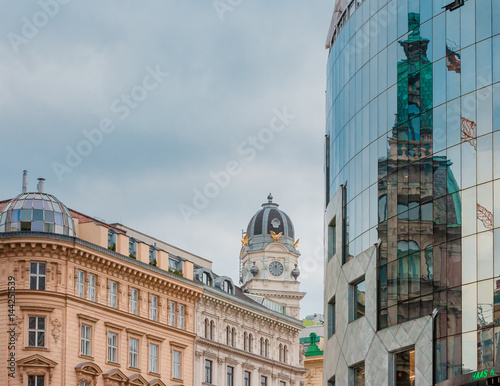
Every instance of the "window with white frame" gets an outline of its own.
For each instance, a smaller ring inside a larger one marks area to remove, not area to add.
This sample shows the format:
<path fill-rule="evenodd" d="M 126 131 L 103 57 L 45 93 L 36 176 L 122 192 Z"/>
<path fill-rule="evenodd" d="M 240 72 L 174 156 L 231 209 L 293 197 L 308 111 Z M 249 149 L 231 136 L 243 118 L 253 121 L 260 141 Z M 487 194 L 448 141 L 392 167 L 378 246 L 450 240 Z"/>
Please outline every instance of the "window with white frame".
<path fill-rule="evenodd" d="M 229 280 L 224 280 L 223 285 L 223 291 L 227 293 L 232 294 L 232 286 Z"/>
<path fill-rule="evenodd" d="M 206 285 L 211 286 L 212 284 L 212 279 L 210 275 L 206 272 L 203 272 L 202 277 L 202 282 Z"/>
<path fill-rule="evenodd" d="M 45 290 L 46 284 L 46 262 L 30 262 L 30 290 Z"/>
<path fill-rule="evenodd" d="M 84 272 L 81 270 L 77 270 L 77 284 L 76 282 L 77 295 L 78 297 L 83 298 L 84 296 Z"/>
<path fill-rule="evenodd" d="M 91 356 L 91 326 L 83 324 L 81 326 L 81 353 L 82 355 Z"/>
<path fill-rule="evenodd" d="M 175 302 L 171 301 L 170 303 L 169 312 L 169 325 L 173 327 L 175 327 Z"/>
<path fill-rule="evenodd" d="M 173 378 L 177 379 L 181 379 L 181 352 L 179 351 L 173 350 L 172 358 L 173 358 L 173 364 L 172 370 Z"/>
<path fill-rule="evenodd" d="M 286 386 L 286 382 L 284 381 L 280 381 L 280 386 Z"/>
<path fill-rule="evenodd" d="M 185 306 L 181 304 L 179 304 L 178 307 L 178 328 L 183 329 L 184 329 L 184 322 Z"/>
<path fill-rule="evenodd" d="M 150 298 L 150 319 L 154 321 L 158 321 L 157 314 L 158 299 L 156 295 L 151 295 Z"/>
<path fill-rule="evenodd" d="M 45 386 L 45 376 L 43 375 L 28 375 L 28 386 Z"/>
<path fill-rule="evenodd" d="M 158 345 L 150 343 L 149 346 L 149 371 L 152 373 L 158 373 Z"/>
<path fill-rule="evenodd" d="M 117 363 L 118 341 L 118 336 L 117 334 L 112 332 L 108 332 L 108 361 L 110 362 Z"/>
<path fill-rule="evenodd" d="M 109 300 L 108 298 L 109 305 L 110 307 L 117 308 L 117 283 L 114 281 L 109 281 Z"/>
<path fill-rule="evenodd" d="M 129 338 L 129 367 L 134 368 L 138 368 L 139 346 L 139 342 L 138 340 L 133 338 Z"/>
<path fill-rule="evenodd" d="M 91 301 L 95 301 L 96 298 L 95 294 L 96 294 L 95 290 L 96 286 L 96 276 L 93 274 L 88 274 L 88 299 Z"/>
<path fill-rule="evenodd" d="M 137 242 L 132 238 L 130 238 L 129 241 L 129 257 L 136 259 L 137 257 Z"/>
<path fill-rule="evenodd" d="M 46 318 L 43 316 L 28 316 L 28 347 L 45 347 L 45 338 Z"/>
<path fill-rule="evenodd" d="M 137 315 L 138 313 L 138 290 L 134 288 L 131 288 L 130 297 L 130 311 L 132 314 Z"/>
<path fill-rule="evenodd" d="M 80 381 L 79 386 L 91 386 L 91 384 L 89 382 L 85 381 Z"/>

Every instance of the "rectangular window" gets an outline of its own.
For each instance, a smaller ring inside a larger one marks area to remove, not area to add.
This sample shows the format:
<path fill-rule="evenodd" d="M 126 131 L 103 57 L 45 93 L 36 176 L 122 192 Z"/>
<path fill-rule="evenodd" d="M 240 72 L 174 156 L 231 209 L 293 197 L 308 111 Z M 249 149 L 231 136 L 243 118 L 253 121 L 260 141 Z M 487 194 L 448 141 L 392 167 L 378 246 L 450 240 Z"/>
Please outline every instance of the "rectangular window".
<path fill-rule="evenodd" d="M 268 385 L 267 381 L 267 377 L 265 376 L 261 376 L 261 386 L 266 386 Z"/>
<path fill-rule="evenodd" d="M 395 378 L 397 382 L 397 386 L 411 386 L 415 384 L 415 351 L 413 347 L 412 349 L 394 354 Z"/>
<path fill-rule="evenodd" d="M 95 301 L 95 291 L 96 279 L 95 275 L 91 274 L 88 274 L 88 299 L 91 301 Z"/>
<path fill-rule="evenodd" d="M 150 319 L 154 321 L 157 321 L 157 302 L 158 304 L 157 296 L 153 295 L 151 295 L 150 302 Z"/>
<path fill-rule="evenodd" d="M 149 344 L 149 371 L 153 373 L 158 373 L 158 345 L 153 344 Z"/>
<path fill-rule="evenodd" d="M 116 333 L 113 333 L 109 332 L 108 335 L 108 361 L 110 362 L 117 363 L 117 351 L 118 337 Z"/>
<path fill-rule="evenodd" d="M 135 315 L 139 314 L 138 313 L 138 290 L 133 288 L 131 289 L 130 298 L 130 312 Z"/>
<path fill-rule="evenodd" d="M 116 251 L 116 233 L 115 233 L 111 230 L 109 230 L 108 233 L 108 249 L 111 250 Z"/>
<path fill-rule="evenodd" d="M 173 367 L 172 371 L 173 375 L 173 378 L 177 379 L 181 379 L 181 352 L 173 350 Z"/>
<path fill-rule="evenodd" d="M 364 386 L 365 384 L 365 367 L 364 363 L 361 364 L 353 368 L 354 382 L 354 386 Z"/>
<path fill-rule="evenodd" d="M 249 371 L 245 371 L 244 374 L 244 386 L 251 386 L 251 373 Z"/>
<path fill-rule="evenodd" d="M 212 382 L 212 361 L 208 360 L 205 360 L 205 383 L 207 383 L 211 384 Z"/>
<path fill-rule="evenodd" d="M 176 273 L 182 273 L 182 262 L 179 260 L 175 258 L 171 257 L 169 257 L 169 270 L 170 270 Z"/>
<path fill-rule="evenodd" d="M 40 262 L 30 262 L 30 290 L 45 290 L 46 278 L 46 263 Z"/>
<path fill-rule="evenodd" d="M 115 308 L 117 308 L 117 283 L 113 281 L 110 281 L 109 284 L 109 306 Z"/>
<path fill-rule="evenodd" d="M 137 257 L 137 251 L 136 253 L 137 244 L 135 240 L 131 238 L 129 240 L 129 257 L 136 259 Z"/>
<path fill-rule="evenodd" d="M 170 301 L 169 314 L 169 324 L 170 326 L 175 327 L 175 302 Z"/>
<path fill-rule="evenodd" d="M 227 366 L 227 383 L 226 381 L 227 386 L 234 386 L 234 368 L 230 366 Z"/>
<path fill-rule="evenodd" d="M 131 338 L 129 340 L 129 366 L 133 368 L 138 368 L 138 364 L 139 346 L 139 342 L 137 339 Z"/>
<path fill-rule="evenodd" d="M 185 310 L 184 305 L 179 304 L 178 309 L 178 326 L 180 329 L 184 329 L 184 314 Z"/>
<path fill-rule="evenodd" d="M 45 386 L 45 377 L 42 375 L 28 375 L 28 386 Z"/>
<path fill-rule="evenodd" d="M 328 260 L 329 260 L 335 255 L 336 251 L 336 221 L 335 219 L 329 224 L 328 231 Z"/>
<path fill-rule="evenodd" d="M 79 386 L 91 386 L 89 382 L 84 381 L 80 381 Z"/>
<path fill-rule="evenodd" d="M 335 296 L 329 301 L 328 306 L 328 339 L 330 339 L 335 333 L 336 313 L 335 304 L 336 306 L 335 300 Z"/>
<path fill-rule="evenodd" d="M 335 386 L 335 377 L 332 377 L 328 382 L 328 386 Z"/>
<path fill-rule="evenodd" d="M 363 280 L 353 286 L 354 294 L 353 298 L 354 298 L 353 320 L 355 320 L 365 315 L 365 281 Z"/>
<path fill-rule="evenodd" d="M 91 326 L 82 324 L 81 329 L 81 353 L 82 355 L 91 356 Z"/>
<path fill-rule="evenodd" d="M 282 381 L 280 381 L 280 386 L 286 386 L 286 382 Z"/>
<path fill-rule="evenodd" d="M 37 316 L 30 316 L 28 319 L 28 346 L 33 347 L 45 347 L 45 317 Z"/>
<path fill-rule="evenodd" d="M 85 297 L 84 296 L 84 272 L 80 270 L 78 270 L 77 273 L 77 285 L 76 283 L 77 291 L 77 296 L 81 298 Z"/>
<path fill-rule="evenodd" d="M 155 266 L 157 265 L 156 254 L 157 251 L 156 250 L 154 247 L 150 247 L 149 250 L 149 264 Z"/>

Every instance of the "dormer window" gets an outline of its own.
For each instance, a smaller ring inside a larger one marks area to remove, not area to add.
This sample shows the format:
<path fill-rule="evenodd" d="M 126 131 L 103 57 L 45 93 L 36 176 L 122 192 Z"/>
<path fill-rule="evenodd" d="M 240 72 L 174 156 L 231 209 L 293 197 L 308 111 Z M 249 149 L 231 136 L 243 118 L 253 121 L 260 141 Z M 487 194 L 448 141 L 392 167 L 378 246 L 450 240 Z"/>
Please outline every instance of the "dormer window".
<path fill-rule="evenodd" d="M 108 230 L 108 249 L 114 251 L 116 251 L 116 234 L 114 231 L 110 230 Z"/>
<path fill-rule="evenodd" d="M 130 238 L 129 241 L 129 257 L 136 259 L 137 257 L 137 242 L 132 238 Z"/>
<path fill-rule="evenodd" d="M 149 251 L 149 265 L 156 266 L 157 266 L 157 252 L 155 248 L 156 247 L 150 246 Z"/>
<path fill-rule="evenodd" d="M 210 275 L 207 272 L 203 272 L 202 277 L 202 282 L 206 285 L 208 286 L 212 286 L 212 279 Z"/>
<path fill-rule="evenodd" d="M 177 274 L 182 274 L 182 261 L 177 258 L 170 256 L 169 257 L 169 271 L 170 271 Z"/>
<path fill-rule="evenodd" d="M 232 294 L 232 285 L 230 281 L 228 280 L 224 280 L 223 285 L 223 291 L 227 293 Z"/>

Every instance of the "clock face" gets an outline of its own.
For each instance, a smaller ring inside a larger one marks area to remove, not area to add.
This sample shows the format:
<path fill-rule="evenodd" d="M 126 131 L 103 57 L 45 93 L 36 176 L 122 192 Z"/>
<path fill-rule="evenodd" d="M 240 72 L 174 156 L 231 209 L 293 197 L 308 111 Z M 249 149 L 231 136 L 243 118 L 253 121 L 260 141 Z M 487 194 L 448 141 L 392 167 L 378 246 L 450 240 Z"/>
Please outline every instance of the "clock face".
<path fill-rule="evenodd" d="M 278 277 L 276 276 L 280 276 L 283 272 L 283 266 L 280 262 L 276 261 L 273 261 L 269 266 L 269 270 L 272 275 Z"/>

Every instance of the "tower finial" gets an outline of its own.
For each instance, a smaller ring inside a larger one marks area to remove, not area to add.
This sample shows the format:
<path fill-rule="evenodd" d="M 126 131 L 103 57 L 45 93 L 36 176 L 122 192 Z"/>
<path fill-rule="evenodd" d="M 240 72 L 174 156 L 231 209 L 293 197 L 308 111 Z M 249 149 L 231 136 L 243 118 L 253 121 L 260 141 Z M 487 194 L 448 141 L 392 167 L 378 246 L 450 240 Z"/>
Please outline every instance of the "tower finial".
<path fill-rule="evenodd" d="M 272 203 L 273 197 L 271 193 L 270 192 L 267 198 L 268 199 L 268 203 Z"/>
<path fill-rule="evenodd" d="M 23 170 L 22 188 L 22 193 L 26 193 L 27 191 L 28 180 L 27 179 L 27 170 Z"/>

